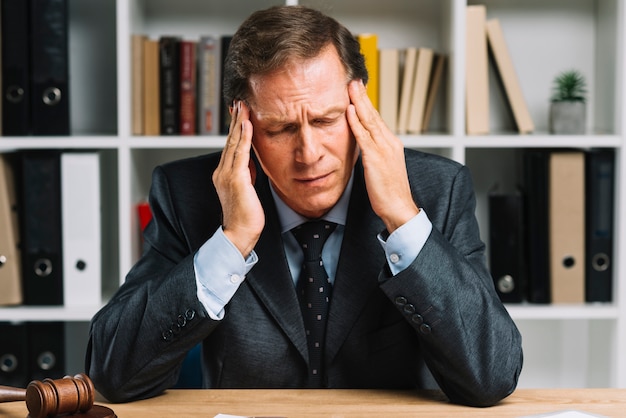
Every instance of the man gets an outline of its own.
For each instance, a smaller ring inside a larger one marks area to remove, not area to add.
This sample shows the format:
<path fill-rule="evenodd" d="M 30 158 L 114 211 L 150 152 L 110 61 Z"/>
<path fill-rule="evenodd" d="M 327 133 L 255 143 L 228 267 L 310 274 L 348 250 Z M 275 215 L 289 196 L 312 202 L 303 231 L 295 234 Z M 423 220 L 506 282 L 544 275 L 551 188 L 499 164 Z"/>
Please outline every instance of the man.
<path fill-rule="evenodd" d="M 209 388 L 279 388 L 316 387 L 341 388 L 427 388 L 430 375 L 453 402 L 478 406 L 493 405 L 514 391 L 522 364 L 521 336 L 493 289 L 474 215 L 475 200 L 467 168 L 438 156 L 403 149 L 401 141 L 386 127 L 368 99 L 364 86 L 368 76 L 356 41 L 346 28 L 319 12 L 302 7 L 284 6 L 254 13 L 234 34 L 227 59 L 224 96 L 231 105 L 232 120 L 223 153 L 166 164 L 155 169 L 150 199 L 154 219 L 145 231 L 145 252 L 113 299 L 93 318 L 86 364 L 97 389 L 111 401 L 125 401 L 154 396 L 174 384 L 187 351 L 202 341 L 204 383 Z M 323 219 L 331 222 L 321 261 L 312 266 L 329 278 L 319 288 L 327 297 L 323 313 L 309 316 L 305 301 L 301 311 L 299 274 L 310 269 L 293 228 L 302 222 Z"/>

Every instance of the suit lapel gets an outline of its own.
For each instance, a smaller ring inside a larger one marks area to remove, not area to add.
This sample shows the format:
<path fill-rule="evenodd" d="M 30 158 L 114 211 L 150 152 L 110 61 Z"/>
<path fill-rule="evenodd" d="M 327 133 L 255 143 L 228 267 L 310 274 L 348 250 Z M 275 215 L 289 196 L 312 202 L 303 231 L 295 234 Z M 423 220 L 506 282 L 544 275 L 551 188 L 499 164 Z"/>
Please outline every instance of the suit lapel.
<path fill-rule="evenodd" d="M 301 313 L 295 289 L 284 251 L 281 233 L 281 229 L 272 195 L 269 186 L 267 178 L 258 167 L 258 173 L 256 187 L 259 198 L 265 211 L 266 225 L 255 248 L 259 260 L 247 276 L 246 281 L 258 296 L 275 320 L 295 346 L 305 360 L 308 359 L 307 342 Z"/>
<path fill-rule="evenodd" d="M 370 293 L 378 287 L 378 274 L 384 261 L 384 254 L 382 249 L 376 241 L 376 235 L 384 229 L 384 224 L 372 211 L 365 185 L 362 166 L 359 160 L 356 166 L 353 187 L 348 211 L 347 222 L 344 234 L 331 302 L 327 327 L 326 348 L 326 363 L 331 362 L 336 355 L 362 310 L 369 297 Z"/>

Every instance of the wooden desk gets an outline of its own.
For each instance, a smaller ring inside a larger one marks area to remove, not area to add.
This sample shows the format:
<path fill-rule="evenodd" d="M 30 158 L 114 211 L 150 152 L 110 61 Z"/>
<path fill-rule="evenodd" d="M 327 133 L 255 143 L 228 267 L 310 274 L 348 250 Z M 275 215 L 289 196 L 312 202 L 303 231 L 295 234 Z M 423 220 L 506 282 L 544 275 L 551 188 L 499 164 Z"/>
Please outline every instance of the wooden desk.
<path fill-rule="evenodd" d="M 462 417 L 500 418 L 515 417 L 567 410 L 573 410 L 610 417 L 626 417 L 626 389 L 580 389 L 536 390 L 520 389 L 500 404 L 490 408 L 472 408 L 453 405 L 445 402 L 440 394 L 429 392 L 400 392 L 371 390 L 171 390 L 156 398 L 124 404 L 95 403 L 111 407 L 119 418 L 176 418 L 187 417 L 212 418 L 219 413 L 246 416 L 269 417 L 330 417 L 335 418 L 378 417 L 412 417 L 444 418 L 457 416 Z M 28 413 L 24 402 L 0 403 L 0 417 L 13 418 L 25 418 Z"/>

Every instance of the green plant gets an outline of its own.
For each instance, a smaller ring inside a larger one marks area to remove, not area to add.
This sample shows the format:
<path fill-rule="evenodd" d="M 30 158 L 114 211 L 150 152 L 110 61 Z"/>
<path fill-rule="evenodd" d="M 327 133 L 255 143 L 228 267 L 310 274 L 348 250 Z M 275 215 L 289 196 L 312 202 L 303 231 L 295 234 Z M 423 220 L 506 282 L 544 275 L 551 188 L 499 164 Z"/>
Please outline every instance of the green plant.
<path fill-rule="evenodd" d="M 586 102 L 586 94 L 587 94 L 585 77 L 578 70 L 568 70 L 562 72 L 553 79 L 553 93 L 551 101 L 555 102 L 566 101 L 575 101 Z"/>

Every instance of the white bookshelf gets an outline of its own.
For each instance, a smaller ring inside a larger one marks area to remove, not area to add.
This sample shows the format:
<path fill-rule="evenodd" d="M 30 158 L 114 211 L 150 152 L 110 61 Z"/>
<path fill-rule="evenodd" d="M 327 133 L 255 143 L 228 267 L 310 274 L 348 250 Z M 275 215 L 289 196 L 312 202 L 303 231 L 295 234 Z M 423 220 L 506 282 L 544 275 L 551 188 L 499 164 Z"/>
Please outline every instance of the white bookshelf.
<path fill-rule="evenodd" d="M 519 387 L 626 387 L 626 304 L 626 233 L 626 158 L 626 133 L 621 121 L 626 120 L 624 70 L 626 8 L 622 0 L 486 0 L 481 2 L 456 0 L 427 1 L 405 0 L 284 0 L 285 4 L 304 4 L 319 8 L 342 21 L 352 32 L 377 32 L 380 47 L 428 46 L 449 56 L 444 99 L 437 104 L 432 122 L 433 134 L 401 136 L 406 146 L 444 155 L 468 165 L 474 177 L 478 202 L 477 213 L 484 241 L 487 236 L 486 192 L 495 180 L 510 184 L 518 180 L 519 170 L 513 163 L 517 155 L 526 147 L 614 147 L 617 156 L 614 267 L 614 302 L 609 304 L 555 305 L 506 305 L 524 335 L 525 364 Z M 144 33 L 155 37 L 170 33 L 196 39 L 202 34 L 232 34 L 240 22 L 253 11 L 282 1 L 158 0 L 70 0 L 71 137 L 0 137 L 0 152 L 40 148 L 101 150 L 106 162 L 103 188 L 109 198 L 104 221 L 107 232 L 103 260 L 111 268 L 103 280 L 104 304 L 138 257 L 139 239 L 134 205 L 148 193 L 152 168 L 161 162 L 221 149 L 226 137 L 137 137 L 130 135 L 131 34 Z M 530 135 L 516 135 L 499 86 L 491 74 L 491 135 L 469 136 L 465 134 L 464 66 L 465 58 L 465 8 L 467 4 L 486 4 L 488 18 L 499 18 L 537 132 Z M 576 67 L 587 77 L 589 94 L 587 117 L 589 132 L 581 136 L 548 136 L 547 118 L 552 77 L 562 70 Z M 100 306 L 81 308 L 0 307 L 0 321 L 66 320 L 76 347 L 85 347 L 87 323 Z M 73 350 L 68 373 L 82 370 L 81 353 Z"/>

